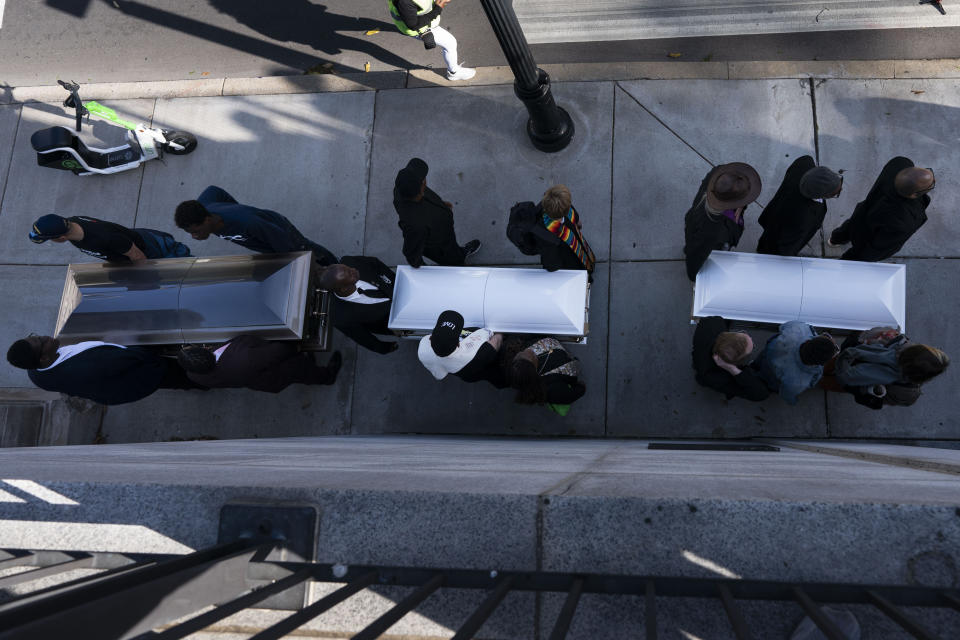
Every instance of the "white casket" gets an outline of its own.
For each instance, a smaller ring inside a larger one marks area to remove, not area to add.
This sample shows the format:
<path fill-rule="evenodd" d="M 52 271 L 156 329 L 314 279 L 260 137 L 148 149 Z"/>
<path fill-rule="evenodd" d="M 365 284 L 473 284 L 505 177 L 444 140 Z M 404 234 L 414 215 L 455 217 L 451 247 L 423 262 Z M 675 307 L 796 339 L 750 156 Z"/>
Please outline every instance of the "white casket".
<path fill-rule="evenodd" d="M 464 327 L 483 327 L 496 332 L 552 335 L 584 343 L 589 329 L 589 287 L 587 271 L 564 270 L 549 272 L 542 269 L 426 266 L 415 269 L 407 265 L 397 267 L 395 285 L 388 326 L 402 335 L 426 335 L 433 330 L 438 316 L 445 310 L 455 310 L 464 316 Z"/>
<path fill-rule="evenodd" d="M 905 332 L 905 265 L 717 251 L 713 251 L 697 276 L 694 295 L 693 318 L 717 315 L 728 319 L 777 324 L 792 320 L 801 320 L 817 327 L 853 330 L 860 330 L 880 326 L 894 326 Z"/>

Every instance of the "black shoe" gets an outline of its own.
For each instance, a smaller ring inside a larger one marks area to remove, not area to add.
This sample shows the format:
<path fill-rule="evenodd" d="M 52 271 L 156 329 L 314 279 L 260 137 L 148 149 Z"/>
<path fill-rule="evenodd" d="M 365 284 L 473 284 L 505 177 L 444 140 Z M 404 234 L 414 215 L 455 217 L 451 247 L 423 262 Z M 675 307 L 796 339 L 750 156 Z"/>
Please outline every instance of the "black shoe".
<path fill-rule="evenodd" d="M 478 252 L 482 245 L 478 239 L 474 239 L 465 244 L 463 248 L 465 251 L 465 259 L 470 256 Z"/>
<path fill-rule="evenodd" d="M 832 247 L 839 247 L 844 245 L 849 244 L 850 240 L 843 241 L 839 241 L 839 239 L 835 239 L 836 230 L 834 230 L 829 237 L 827 241 L 827 244 Z"/>
<path fill-rule="evenodd" d="M 326 369 L 330 375 L 330 385 L 334 382 L 338 373 L 342 366 L 342 355 L 340 351 L 335 351 L 327 362 Z"/>

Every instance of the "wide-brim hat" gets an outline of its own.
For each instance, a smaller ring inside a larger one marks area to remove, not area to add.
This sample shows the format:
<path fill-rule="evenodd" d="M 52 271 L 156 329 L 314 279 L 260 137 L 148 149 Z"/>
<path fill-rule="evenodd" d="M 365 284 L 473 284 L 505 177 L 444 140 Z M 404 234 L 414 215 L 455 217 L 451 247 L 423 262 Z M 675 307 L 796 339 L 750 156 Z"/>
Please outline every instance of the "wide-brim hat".
<path fill-rule="evenodd" d="M 756 200 L 762 189 L 761 179 L 757 171 L 751 166 L 745 163 L 735 162 L 717 166 L 711 173 L 707 184 L 706 197 L 707 205 L 714 210 L 723 210 L 740 208 Z"/>

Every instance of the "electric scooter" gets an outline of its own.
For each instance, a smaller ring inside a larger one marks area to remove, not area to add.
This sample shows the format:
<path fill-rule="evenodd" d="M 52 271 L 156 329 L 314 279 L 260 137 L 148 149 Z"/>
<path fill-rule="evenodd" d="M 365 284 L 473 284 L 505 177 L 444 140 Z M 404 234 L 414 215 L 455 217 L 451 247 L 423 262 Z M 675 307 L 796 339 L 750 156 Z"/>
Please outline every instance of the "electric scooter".
<path fill-rule="evenodd" d="M 36 153 L 39 166 L 72 171 L 75 175 L 111 174 L 135 168 L 149 160 L 162 157 L 164 152 L 176 155 L 186 155 L 197 147 L 197 138 L 188 132 L 167 130 L 129 122 L 118 117 L 115 111 L 94 101 L 82 102 L 79 96 L 79 84 L 58 80 L 59 84 L 71 94 L 62 104 L 75 110 L 76 132 L 81 131 L 82 116 L 93 114 L 127 129 L 128 142 L 121 146 L 104 149 L 90 147 L 83 143 L 77 135 L 66 127 L 56 126 L 37 131 L 31 137 L 31 143 Z"/>

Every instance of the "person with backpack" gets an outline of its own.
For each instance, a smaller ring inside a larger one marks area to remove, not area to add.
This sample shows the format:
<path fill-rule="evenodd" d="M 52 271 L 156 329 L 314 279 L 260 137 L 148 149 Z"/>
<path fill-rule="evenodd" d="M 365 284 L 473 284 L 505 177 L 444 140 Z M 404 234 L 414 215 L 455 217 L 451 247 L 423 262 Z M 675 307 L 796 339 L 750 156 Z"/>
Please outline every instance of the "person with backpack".
<path fill-rule="evenodd" d="M 451 0 L 388 0 L 388 5 L 391 16 L 398 31 L 404 35 L 420 40 L 427 50 L 440 47 L 444 62 L 447 68 L 446 76 L 449 81 L 469 80 L 476 74 L 476 70 L 462 65 L 458 59 L 456 38 L 447 30 L 439 26 L 442 11 Z"/>
<path fill-rule="evenodd" d="M 517 203 L 511 210 L 507 228 L 507 238 L 526 255 L 539 255 L 542 267 L 551 272 L 561 269 L 589 271 L 591 280 L 596 261 L 595 255 L 582 234 L 582 223 L 579 215 L 573 206 L 570 191 L 565 185 L 559 184 L 547 189 L 540 203 L 526 202 Z"/>

